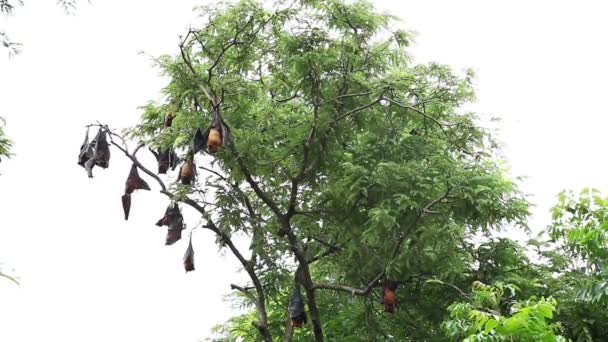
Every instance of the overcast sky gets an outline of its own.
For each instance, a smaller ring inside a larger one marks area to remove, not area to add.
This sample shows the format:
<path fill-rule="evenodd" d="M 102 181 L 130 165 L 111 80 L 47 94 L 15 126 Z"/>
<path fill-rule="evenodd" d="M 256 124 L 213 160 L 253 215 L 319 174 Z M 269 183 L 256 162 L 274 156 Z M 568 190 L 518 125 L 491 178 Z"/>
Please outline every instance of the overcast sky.
<path fill-rule="evenodd" d="M 0 341 L 123 342 L 194 342 L 208 336 L 212 325 L 223 322 L 231 313 L 231 305 L 223 301 L 232 282 L 243 284 L 244 278 L 231 254 L 219 252 L 209 231 L 195 231 L 196 271 L 185 275 L 181 262 L 187 239 L 170 247 L 164 247 L 164 230 L 153 225 L 168 204 L 152 183 L 153 191 L 134 193 L 131 220 L 124 222 L 120 201 L 130 164 L 114 150 L 109 170 L 96 170 L 92 181 L 75 162 L 86 124 L 98 120 L 119 128 L 135 124 L 140 114 L 137 107 L 158 97 L 164 82 L 142 51 L 154 56 L 177 52 L 178 34 L 183 33 L 195 17 L 191 9 L 201 1 L 97 0 L 82 3 L 75 16 L 66 16 L 52 1 L 30 0 L 11 18 L 0 23 L 14 39 L 24 44 L 22 55 L 9 60 L 0 50 L 0 114 L 8 120 L 7 132 L 15 141 L 15 157 L 0 164 L 0 261 L 20 277 L 21 287 L 0 279 Z M 404 27 L 419 32 L 410 53 L 418 62 L 435 61 L 453 66 L 457 71 L 471 66 L 476 72 L 477 101 L 473 107 L 482 114 L 504 118 L 500 135 L 512 176 L 525 176 L 522 187 L 537 205 L 530 223 L 535 230 L 548 224 L 548 211 L 560 189 L 590 186 L 608 190 L 605 155 L 607 54 L 605 44 L 608 26 L 602 1 L 503 1 L 501 5 L 488 1 L 384 1 L 376 1 L 377 6 L 403 18 Z M 186 210 L 186 221 L 190 227 L 200 222 L 194 213 Z"/>

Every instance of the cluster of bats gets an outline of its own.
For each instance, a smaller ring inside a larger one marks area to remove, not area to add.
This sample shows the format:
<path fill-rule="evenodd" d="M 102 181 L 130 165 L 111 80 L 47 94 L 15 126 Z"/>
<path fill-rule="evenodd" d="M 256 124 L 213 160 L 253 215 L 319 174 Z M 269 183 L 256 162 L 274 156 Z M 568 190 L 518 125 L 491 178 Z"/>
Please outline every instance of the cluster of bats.
<path fill-rule="evenodd" d="M 214 111 L 213 119 L 209 127 L 203 132 L 199 127 L 194 133 L 190 147 L 180 168 L 177 180 L 185 185 L 191 185 L 195 180 L 197 174 L 193 156 L 201 150 L 213 155 L 223 146 L 231 144 L 232 140 L 229 128 L 218 112 Z M 95 165 L 105 169 L 109 167 L 110 153 L 109 144 L 107 140 L 107 128 L 101 127 L 94 139 L 89 142 L 89 127 L 86 133 L 84 142 L 81 146 L 78 160 L 78 164 L 86 169 L 89 178 L 93 177 L 92 170 Z M 180 240 L 185 226 L 184 221 L 177 201 L 167 208 L 163 217 L 156 222 L 157 226 L 168 226 L 165 245 L 171 245 Z M 131 194 L 136 190 L 150 190 L 149 184 L 138 175 L 138 162 L 133 162 L 125 184 L 125 194 L 121 197 L 125 220 L 128 220 L 131 206 Z M 307 323 L 307 318 L 304 301 L 300 292 L 300 287 L 296 284 L 288 306 L 288 311 L 292 326 L 300 328 Z M 150 149 L 157 161 L 158 167 L 158 174 L 166 174 L 169 169 L 174 170 L 181 160 L 172 148 L 154 150 Z M 385 312 L 393 313 L 397 303 L 395 293 L 398 285 L 395 281 L 385 280 L 383 301 Z M 184 267 L 187 272 L 194 270 L 194 254 L 191 235 L 183 260 Z M 174 116 L 172 112 L 164 118 L 163 129 L 171 127 Z"/>
<path fill-rule="evenodd" d="M 185 185 L 191 185 L 196 179 L 196 166 L 194 162 L 194 155 L 202 150 L 212 155 L 219 151 L 221 147 L 231 144 L 232 140 L 229 128 L 218 112 L 215 110 L 212 121 L 204 132 L 199 127 L 195 132 L 185 158 L 179 170 L 177 180 Z M 93 177 L 92 171 L 95 165 L 104 168 L 109 168 L 110 152 L 107 134 L 111 134 L 108 128 L 100 125 L 99 131 L 93 140 L 89 141 L 89 125 L 87 129 L 85 139 L 80 149 L 78 160 L 78 164 L 86 170 L 89 178 Z M 185 228 L 184 220 L 177 202 L 167 208 L 163 217 L 156 222 L 157 226 L 168 226 L 165 245 L 171 245 L 180 240 L 182 236 L 182 232 Z M 138 170 L 141 165 L 133 158 L 133 162 L 126 181 L 122 204 L 125 220 L 128 220 L 131 206 L 131 194 L 137 190 L 150 190 L 150 187 L 145 180 L 140 177 Z M 172 148 L 159 148 L 155 150 L 149 149 L 154 155 L 158 165 L 158 174 L 167 174 L 169 169 L 175 170 L 181 160 Z M 191 235 L 184 257 L 183 261 L 186 272 L 194 271 L 194 254 Z M 163 130 L 171 127 L 174 116 L 172 112 L 165 117 L 163 124 Z"/>
<path fill-rule="evenodd" d="M 110 151 L 106 133 L 101 127 L 93 140 L 89 142 L 89 128 L 87 128 L 84 142 L 81 146 L 78 161 L 78 165 L 84 167 L 87 172 L 89 178 L 93 177 L 92 171 L 95 165 L 105 169 L 109 167 Z"/>

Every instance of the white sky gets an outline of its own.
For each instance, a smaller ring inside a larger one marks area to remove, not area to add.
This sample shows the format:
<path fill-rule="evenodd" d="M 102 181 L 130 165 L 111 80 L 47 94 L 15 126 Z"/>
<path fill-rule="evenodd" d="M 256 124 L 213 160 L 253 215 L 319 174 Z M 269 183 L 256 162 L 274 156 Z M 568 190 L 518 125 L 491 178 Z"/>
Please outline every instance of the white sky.
<path fill-rule="evenodd" d="M 135 193 L 130 221 L 123 221 L 120 199 L 130 164 L 115 149 L 109 170 L 94 169 L 96 177 L 91 181 L 75 162 L 86 124 L 97 119 L 118 128 L 135 124 L 140 114 L 136 107 L 159 97 L 158 90 L 165 84 L 142 51 L 155 55 L 176 52 L 177 39 L 194 17 L 191 9 L 201 1 L 100 0 L 81 4 L 75 16 L 65 16 L 53 1 L 29 0 L 8 22 L 8 32 L 25 46 L 23 54 L 10 60 L 0 52 L 0 114 L 8 119 L 8 133 L 15 141 L 15 157 L 0 164 L 0 260 L 20 277 L 21 287 L 0 279 L 0 341 L 123 342 L 193 342 L 208 336 L 211 325 L 223 322 L 231 313 L 230 304 L 222 302 L 231 282 L 242 282 L 245 276 L 237 274 L 238 266 L 231 254 L 218 253 L 212 234 L 202 231 L 195 232 L 196 271 L 185 275 L 181 262 L 187 239 L 170 247 L 164 247 L 164 230 L 154 226 L 168 202 L 157 191 Z M 513 175 L 527 177 L 522 187 L 538 205 L 531 223 L 536 230 L 548 224 L 548 210 L 560 189 L 592 186 L 607 190 L 604 132 L 606 126 L 605 81 L 608 77 L 605 8 L 602 1 L 509 1 L 500 3 L 485 1 L 404 1 L 377 1 L 377 5 L 403 18 L 405 26 L 418 32 L 416 43 L 410 52 L 418 61 L 436 61 L 454 66 L 458 71 L 471 66 L 477 74 L 478 111 L 504 118 L 501 136 Z M 199 221 L 193 212 L 186 211 L 186 220 L 190 227 Z"/>

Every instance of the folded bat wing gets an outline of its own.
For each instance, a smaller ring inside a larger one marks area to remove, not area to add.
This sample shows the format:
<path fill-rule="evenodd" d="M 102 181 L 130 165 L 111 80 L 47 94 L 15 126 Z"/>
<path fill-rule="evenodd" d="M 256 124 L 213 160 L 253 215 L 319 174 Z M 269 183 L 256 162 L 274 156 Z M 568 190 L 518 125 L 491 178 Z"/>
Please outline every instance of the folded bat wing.
<path fill-rule="evenodd" d="M 122 196 L 122 203 L 124 214 L 125 220 L 128 220 L 129 215 L 130 211 L 131 203 L 131 198 L 130 194 L 126 194 Z"/>
<path fill-rule="evenodd" d="M 105 169 L 105 168 L 109 167 L 110 156 L 110 152 L 109 145 L 107 141 L 107 134 L 101 127 L 96 135 L 95 142 L 95 164 Z"/>
<path fill-rule="evenodd" d="M 194 134 L 192 141 L 191 148 L 194 154 L 198 153 L 200 151 L 205 149 L 206 148 L 206 144 L 208 132 L 209 128 L 205 133 L 201 132 L 201 128 L 197 128 Z"/>
<path fill-rule="evenodd" d="M 183 261 L 184 267 L 186 272 L 194 271 L 195 270 L 194 261 L 194 253 L 192 245 L 192 238 L 190 235 L 189 243 L 184 256 Z"/>

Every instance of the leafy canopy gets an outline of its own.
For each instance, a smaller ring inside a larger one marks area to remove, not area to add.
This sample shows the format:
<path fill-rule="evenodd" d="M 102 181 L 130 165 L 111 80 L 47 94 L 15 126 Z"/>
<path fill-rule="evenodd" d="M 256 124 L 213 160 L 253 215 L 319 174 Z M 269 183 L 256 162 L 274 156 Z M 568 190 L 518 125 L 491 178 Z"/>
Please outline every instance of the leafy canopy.
<path fill-rule="evenodd" d="M 156 60 L 170 82 L 163 90 L 167 101 L 145 105 L 141 123 L 129 134 L 154 148 L 173 148 L 185 155 L 195 129 L 206 127 L 214 114 L 220 113 L 230 127 L 235 143 L 208 159 L 199 159 L 203 175 L 193 187 L 172 186 L 173 195 L 185 201 L 195 200 L 206 208 L 204 218 L 212 221 L 221 233 L 217 244 L 230 247 L 229 239 L 237 235 L 251 240 L 251 257 L 241 262 L 252 279 L 253 289 L 245 289 L 242 300 L 256 308 L 253 314 L 236 318 L 223 329 L 229 340 L 240 334 L 270 341 L 294 334 L 285 324 L 287 303 L 295 281 L 303 286 L 312 327 L 298 331 L 293 338 L 344 341 L 372 340 L 378 336 L 396 340 L 434 339 L 444 335 L 440 325 L 449 305 L 462 295 L 457 289 L 477 280 L 473 236 L 489 234 L 506 223 L 523 224 L 528 209 L 526 202 L 495 157 L 495 144 L 488 132 L 477 125 L 475 115 L 458 109 L 474 98 L 470 71 L 458 75 L 442 64 L 413 64 L 405 52 L 411 38 L 407 31 L 397 30 L 394 17 L 376 12 L 368 2 L 318 1 L 283 2 L 269 9 L 254 0 L 200 8 L 204 23 L 184 36 L 176 56 L 162 56 Z M 400 282 L 399 297 L 401 310 L 392 318 L 380 313 L 381 288 L 384 278 Z M 171 129 L 161 129 L 168 112 L 176 114 Z M 213 203 L 197 199 L 201 192 L 213 193 Z"/>

